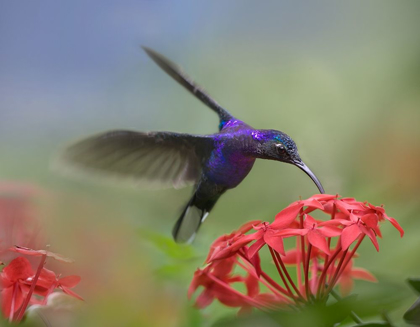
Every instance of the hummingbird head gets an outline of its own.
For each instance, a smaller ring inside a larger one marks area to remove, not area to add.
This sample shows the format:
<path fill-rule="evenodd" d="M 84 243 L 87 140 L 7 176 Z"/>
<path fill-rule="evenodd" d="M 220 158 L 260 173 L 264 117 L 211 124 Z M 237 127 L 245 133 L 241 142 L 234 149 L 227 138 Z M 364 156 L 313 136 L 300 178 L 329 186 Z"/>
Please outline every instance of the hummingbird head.
<path fill-rule="evenodd" d="M 319 189 L 320 193 L 324 193 L 324 190 L 320 182 L 313 172 L 306 166 L 300 157 L 295 142 L 286 134 L 280 131 L 272 130 L 257 130 L 252 132 L 253 139 L 257 141 L 257 155 L 259 158 L 279 161 L 291 164 L 296 166 L 305 172 L 313 181 Z"/>

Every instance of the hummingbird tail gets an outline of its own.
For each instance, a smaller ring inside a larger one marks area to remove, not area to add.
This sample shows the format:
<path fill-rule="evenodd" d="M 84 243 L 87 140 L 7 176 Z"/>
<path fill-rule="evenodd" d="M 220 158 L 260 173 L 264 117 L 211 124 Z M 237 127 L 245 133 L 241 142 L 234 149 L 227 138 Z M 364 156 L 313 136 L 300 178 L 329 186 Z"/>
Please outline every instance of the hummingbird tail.
<path fill-rule="evenodd" d="M 201 223 L 205 220 L 209 213 L 209 210 L 199 208 L 198 206 L 194 204 L 195 200 L 195 194 L 188 203 L 186 207 L 183 211 L 180 217 L 177 221 L 172 231 L 174 239 L 177 243 L 190 243 L 194 240 Z"/>

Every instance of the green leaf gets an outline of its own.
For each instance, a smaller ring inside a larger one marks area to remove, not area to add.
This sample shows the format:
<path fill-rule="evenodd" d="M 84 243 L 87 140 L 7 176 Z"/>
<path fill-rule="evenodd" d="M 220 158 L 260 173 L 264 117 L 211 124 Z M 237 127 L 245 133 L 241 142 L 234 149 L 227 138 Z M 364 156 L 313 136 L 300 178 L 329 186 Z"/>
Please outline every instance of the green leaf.
<path fill-rule="evenodd" d="M 420 278 L 408 278 L 407 280 L 410 286 L 419 293 L 420 293 Z"/>
<path fill-rule="evenodd" d="M 149 230 L 141 229 L 139 231 L 140 236 L 162 252 L 169 257 L 175 259 L 188 260 L 193 258 L 197 256 L 196 255 L 193 247 L 189 245 L 181 245 L 174 242 L 172 238 L 165 236 L 155 232 Z"/>
<path fill-rule="evenodd" d="M 404 315 L 403 317 L 405 321 L 409 324 L 411 324 L 419 326 L 420 324 L 420 298 L 417 299 L 417 300 Z"/>
<path fill-rule="evenodd" d="M 302 326 L 321 327 L 332 327 L 343 320 L 350 315 L 353 306 L 355 302 L 356 296 L 351 296 L 340 300 L 333 304 L 327 305 L 324 303 L 316 303 L 308 305 L 298 311 L 286 310 L 282 310 L 267 312 L 258 312 L 249 316 L 237 318 L 225 318 L 218 321 L 212 326 L 215 327 L 229 327 L 260 326 L 269 327 L 273 326 L 290 327 Z"/>
<path fill-rule="evenodd" d="M 368 323 L 363 323 L 355 325 L 354 327 L 392 327 L 389 323 L 385 322 L 366 322 Z"/>

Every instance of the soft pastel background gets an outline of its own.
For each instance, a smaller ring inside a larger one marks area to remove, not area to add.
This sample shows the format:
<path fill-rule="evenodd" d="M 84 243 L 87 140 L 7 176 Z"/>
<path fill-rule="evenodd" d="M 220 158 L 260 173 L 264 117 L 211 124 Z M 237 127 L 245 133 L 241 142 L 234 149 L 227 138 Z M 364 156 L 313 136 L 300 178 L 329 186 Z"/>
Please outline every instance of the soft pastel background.
<path fill-rule="evenodd" d="M 87 299 L 75 315 L 78 326 L 209 326 L 220 317 L 236 313 L 215 304 L 201 312 L 192 309 L 185 293 L 194 270 L 201 265 L 212 240 L 251 219 L 272 220 L 275 214 L 292 201 L 315 194 L 316 188 L 307 176 L 293 166 L 260 160 L 243 183 L 223 196 L 204 225 L 192 247 L 176 247 L 169 238 L 172 226 L 192 189 L 154 191 L 99 184 L 66 177 L 50 170 L 51 158 L 68 143 L 94 133 L 111 129 L 160 130 L 196 133 L 214 133 L 217 127 L 217 117 L 161 71 L 139 47 L 146 44 L 178 63 L 232 113 L 257 128 L 271 128 L 285 131 L 295 139 L 303 158 L 324 184 L 327 192 L 385 205 L 386 210 L 407 230 L 402 240 L 390 224 L 384 225 L 379 254 L 367 241 L 361 248 L 357 265 L 369 269 L 378 277 L 380 284 L 357 283 L 356 292 L 380 292 L 387 290 L 395 296 L 388 301 L 400 301 L 390 316 L 402 327 L 401 314 L 415 301 L 415 295 L 403 281 L 410 276 L 420 276 L 419 240 L 420 222 L 420 2 L 416 1 L 266 1 L 214 1 L 205 3 L 192 1 L 12 1 L 0 0 L 0 179 L 33 184 L 45 190 L 37 199 L 37 205 L 45 222 L 52 249 L 78 261 L 66 270 L 82 276 L 82 282 L 75 290 Z"/>

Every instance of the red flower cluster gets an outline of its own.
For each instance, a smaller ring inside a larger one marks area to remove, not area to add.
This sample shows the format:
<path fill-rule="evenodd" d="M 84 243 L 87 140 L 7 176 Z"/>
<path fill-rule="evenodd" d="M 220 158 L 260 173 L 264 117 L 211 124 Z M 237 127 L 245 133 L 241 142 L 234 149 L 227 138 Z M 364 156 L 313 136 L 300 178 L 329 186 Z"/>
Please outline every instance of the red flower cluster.
<path fill-rule="evenodd" d="M 70 260 L 59 255 L 45 250 L 33 250 L 28 248 L 16 247 L 10 249 L 10 250 L 21 254 L 33 256 L 42 256 L 36 272 L 35 273 L 29 261 L 26 257 L 20 256 L 12 260 L 3 270 L 0 274 L 2 313 L 6 317 L 11 321 L 20 321 L 22 318 L 29 304 L 40 304 L 45 305 L 49 296 L 56 289 L 60 289 L 67 294 L 82 300 L 82 298 L 70 289 L 74 287 L 81 281 L 80 277 L 74 275 L 61 278 L 52 271 L 44 268 L 45 262 L 47 257 L 51 257 L 64 262 L 69 262 Z"/>
<path fill-rule="evenodd" d="M 57 254 L 44 250 L 34 250 L 30 248 L 37 248 L 42 244 L 46 244 L 46 238 L 42 232 L 42 225 L 39 219 L 33 200 L 40 191 L 31 185 L 8 182 L 0 182 L 0 256 L 1 264 L 8 262 L 0 274 L 0 290 L 1 310 L 5 318 L 17 322 L 21 321 L 29 305 L 34 304 L 45 305 L 49 296 L 57 289 L 61 289 L 65 293 L 79 299 L 83 299 L 71 290 L 80 282 L 80 276 L 69 276 L 61 278 L 52 271 L 44 268 L 48 256 L 62 262 L 71 262 L 71 260 Z M 34 257 L 40 257 L 38 266 L 35 272 L 31 264 L 38 259 Z M 31 262 L 26 256 L 32 257 Z M 17 244 L 22 246 L 13 246 Z"/>
<path fill-rule="evenodd" d="M 206 261 L 207 267 L 196 271 L 188 292 L 190 298 L 200 285 L 204 288 L 196 300 L 196 305 L 200 308 L 206 307 L 215 299 L 228 306 L 241 308 L 241 312 L 250 310 L 253 306 L 260 309 L 272 309 L 291 304 L 299 305 L 315 300 L 321 300 L 326 298 L 335 285 L 339 284 L 342 294 L 349 294 L 353 285 L 353 279 L 362 279 L 370 281 L 376 281 L 375 277 L 366 270 L 359 268 L 353 268 L 353 259 L 362 240 L 367 236 L 379 252 L 377 237 L 381 237 L 379 222 L 387 220 L 403 235 L 403 230 L 395 219 L 387 216 L 382 206 L 378 207 L 365 202 L 359 202 L 352 198 L 341 198 L 337 195 L 318 194 L 306 200 L 296 201 L 277 214 L 273 223 L 254 221 L 244 224 L 239 230 L 220 237 L 213 243 Z M 266 244 L 282 283 L 277 282 L 262 269 L 259 252 Z M 295 248 L 285 252 L 283 239 L 295 237 Z M 320 220 L 313 218 L 318 212 L 328 216 L 329 220 Z M 239 292 L 238 284 L 243 284 L 247 292 Z M 295 280 L 290 276 L 293 269 L 296 274 Z"/>

